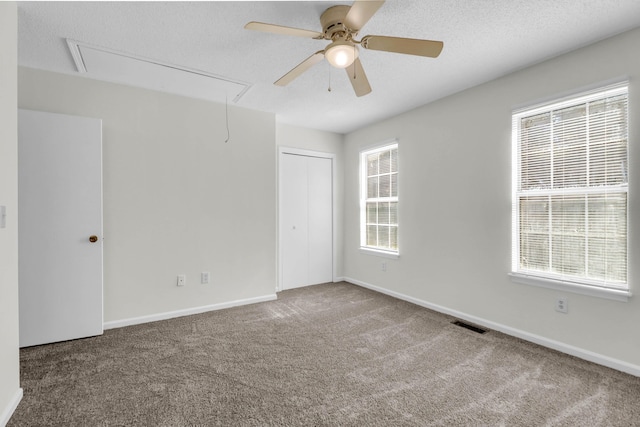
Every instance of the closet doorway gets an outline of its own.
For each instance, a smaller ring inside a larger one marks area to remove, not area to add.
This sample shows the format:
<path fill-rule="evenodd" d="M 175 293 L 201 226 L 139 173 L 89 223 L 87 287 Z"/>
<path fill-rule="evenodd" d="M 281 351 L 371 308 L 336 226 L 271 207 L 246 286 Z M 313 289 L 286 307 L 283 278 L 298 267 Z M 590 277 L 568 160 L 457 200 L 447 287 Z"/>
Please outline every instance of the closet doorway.
<path fill-rule="evenodd" d="M 333 180 L 334 158 L 332 154 L 285 148 L 280 148 L 279 153 L 279 282 L 278 291 L 333 281 L 333 234 Z"/>

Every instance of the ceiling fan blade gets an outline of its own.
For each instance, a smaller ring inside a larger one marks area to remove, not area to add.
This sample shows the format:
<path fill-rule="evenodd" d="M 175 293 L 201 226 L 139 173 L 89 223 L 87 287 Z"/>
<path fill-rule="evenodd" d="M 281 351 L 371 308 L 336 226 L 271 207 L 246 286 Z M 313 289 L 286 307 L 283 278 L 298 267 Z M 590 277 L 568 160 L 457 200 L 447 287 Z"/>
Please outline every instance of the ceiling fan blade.
<path fill-rule="evenodd" d="M 363 67 L 359 58 L 356 58 L 354 62 L 348 67 L 346 69 L 349 79 L 357 96 L 360 97 L 365 95 L 371 92 L 372 90 L 365 73 Z"/>
<path fill-rule="evenodd" d="M 318 51 L 306 59 L 274 83 L 276 85 L 281 86 L 285 86 L 288 84 L 307 70 L 314 65 L 323 60 L 324 56 L 324 51 Z"/>
<path fill-rule="evenodd" d="M 407 54 L 416 55 L 435 58 L 439 55 L 443 47 L 443 42 L 438 41 L 382 36 L 377 36 L 365 36 L 361 42 L 361 46 L 367 49 Z"/>
<path fill-rule="evenodd" d="M 384 0 L 356 0 L 350 9 L 346 16 L 344 24 L 349 28 L 358 32 L 370 19 L 384 3 Z"/>
<path fill-rule="evenodd" d="M 278 25 L 251 21 L 245 25 L 245 29 L 260 31 L 283 35 L 287 35 L 300 37 L 322 39 L 324 34 L 316 31 L 315 31 L 282 26 Z"/>

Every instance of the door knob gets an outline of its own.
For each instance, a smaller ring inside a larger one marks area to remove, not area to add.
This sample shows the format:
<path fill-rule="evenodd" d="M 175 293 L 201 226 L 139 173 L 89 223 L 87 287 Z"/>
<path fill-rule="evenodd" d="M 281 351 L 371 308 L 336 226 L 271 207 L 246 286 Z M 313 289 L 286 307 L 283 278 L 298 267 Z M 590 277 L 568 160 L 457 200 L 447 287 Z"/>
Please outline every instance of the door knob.
<path fill-rule="evenodd" d="M 92 235 L 89 237 L 89 241 L 92 243 L 94 243 L 98 241 L 98 237 L 96 235 Z"/>

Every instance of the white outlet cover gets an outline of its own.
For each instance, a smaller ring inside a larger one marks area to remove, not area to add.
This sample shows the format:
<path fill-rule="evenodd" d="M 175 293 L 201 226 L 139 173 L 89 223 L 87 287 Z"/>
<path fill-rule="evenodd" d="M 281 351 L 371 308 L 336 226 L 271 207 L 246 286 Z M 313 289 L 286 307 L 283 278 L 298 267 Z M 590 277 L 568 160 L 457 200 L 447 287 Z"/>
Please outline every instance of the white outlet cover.
<path fill-rule="evenodd" d="M 208 284 L 210 280 L 210 273 L 208 272 L 202 272 L 201 275 L 201 283 L 204 284 Z"/>
<path fill-rule="evenodd" d="M 568 299 L 564 297 L 562 298 L 558 298 L 556 301 L 556 305 L 555 310 L 559 312 L 566 313 L 568 313 Z"/>
<path fill-rule="evenodd" d="M 185 286 L 186 282 L 186 275 L 178 275 L 177 280 L 177 286 Z"/>

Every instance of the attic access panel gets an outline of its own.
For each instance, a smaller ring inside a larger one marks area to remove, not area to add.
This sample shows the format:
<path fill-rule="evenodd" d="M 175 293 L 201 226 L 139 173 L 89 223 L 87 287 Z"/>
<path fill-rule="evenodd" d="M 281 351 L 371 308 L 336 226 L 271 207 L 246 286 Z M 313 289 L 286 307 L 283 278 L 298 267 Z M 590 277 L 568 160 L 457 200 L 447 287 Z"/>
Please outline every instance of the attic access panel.
<path fill-rule="evenodd" d="M 176 94 L 189 97 L 224 102 L 228 99 L 237 102 L 252 86 L 248 83 L 231 79 L 201 71 L 139 57 L 112 50 L 83 43 L 70 39 L 66 40 L 79 73 L 85 74 L 89 77 L 132 86 Z"/>

